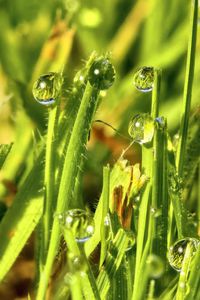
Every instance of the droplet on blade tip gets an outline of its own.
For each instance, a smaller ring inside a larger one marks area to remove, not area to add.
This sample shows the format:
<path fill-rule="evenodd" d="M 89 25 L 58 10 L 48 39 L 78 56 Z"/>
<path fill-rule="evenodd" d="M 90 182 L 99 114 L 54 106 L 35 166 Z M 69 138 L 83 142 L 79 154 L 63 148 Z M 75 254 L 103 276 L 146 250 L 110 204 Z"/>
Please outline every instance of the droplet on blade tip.
<path fill-rule="evenodd" d="M 129 134 L 135 142 L 139 143 L 140 144 L 145 144 L 151 142 L 152 139 L 154 134 L 154 121 L 152 117 L 148 114 L 144 113 L 140 114 L 138 114 L 133 117 L 129 124 L 129 126 L 128 130 Z"/>
<path fill-rule="evenodd" d="M 91 85 L 92 86 L 100 90 L 105 90 L 112 86 L 114 82 L 115 78 L 115 70 L 112 64 L 109 60 L 110 59 L 106 58 L 102 57 L 104 58 L 99 58 L 94 61 L 91 66 L 89 70 L 88 77 L 89 81 Z"/>
<path fill-rule="evenodd" d="M 50 106 L 54 105 L 57 101 L 60 94 L 61 89 L 63 81 L 63 76 L 59 73 L 54 72 L 50 72 L 48 73 L 40 76 L 34 83 L 32 92 L 34 97 L 37 102 L 45 106 Z"/>
<path fill-rule="evenodd" d="M 154 69 L 153 67 L 149 67 L 146 66 L 139 68 L 134 75 L 133 82 L 137 90 L 138 90 L 145 93 L 148 92 L 152 91 L 153 87 L 154 79 Z"/>
<path fill-rule="evenodd" d="M 57 215 L 57 217 L 61 226 L 63 231 L 67 230 L 71 230 L 77 242 L 81 242 L 79 243 L 86 242 L 94 233 L 94 221 L 92 215 L 86 211 L 82 209 L 72 209 Z"/>

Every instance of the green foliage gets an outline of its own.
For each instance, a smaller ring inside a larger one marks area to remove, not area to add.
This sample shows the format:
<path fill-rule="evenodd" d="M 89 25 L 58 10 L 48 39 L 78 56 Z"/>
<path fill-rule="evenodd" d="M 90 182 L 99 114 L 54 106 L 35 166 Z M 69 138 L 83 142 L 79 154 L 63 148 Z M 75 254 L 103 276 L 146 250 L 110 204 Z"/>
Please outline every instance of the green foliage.
<path fill-rule="evenodd" d="M 35 283 L 32 289 L 26 290 L 26 297 L 37 299 L 108 299 L 136 300 L 149 299 L 196 299 L 200 298 L 199 239 L 200 232 L 199 147 L 200 143 L 199 128 L 199 110 L 197 106 L 200 94 L 199 83 L 200 58 L 196 53 L 200 46 L 198 34 L 198 0 L 190 1 L 183 0 L 88 1 L 71 0 L 41 1 L 9 0 L 0 2 L 0 60 L 1 100 L 0 165 L 0 298 L 6 298 L 3 293 L 5 288 L 9 290 L 10 274 L 15 273 L 15 268 L 24 249 L 28 249 L 27 243 L 33 238 L 35 251 L 34 263 L 36 272 L 30 276 Z M 91 230 L 83 218 L 73 224 L 67 211 L 73 209 L 87 210 L 94 219 L 91 237 L 86 241 L 77 241 L 75 230 Z M 178 259 L 180 274 L 172 269 L 175 259 Z M 180 241 L 188 241 L 183 249 L 178 246 Z M 59 216 L 67 217 L 61 227 Z M 187 13 L 191 5 L 191 16 Z M 191 242 L 195 241 L 195 252 Z M 173 138 L 178 131 L 178 139 Z"/>

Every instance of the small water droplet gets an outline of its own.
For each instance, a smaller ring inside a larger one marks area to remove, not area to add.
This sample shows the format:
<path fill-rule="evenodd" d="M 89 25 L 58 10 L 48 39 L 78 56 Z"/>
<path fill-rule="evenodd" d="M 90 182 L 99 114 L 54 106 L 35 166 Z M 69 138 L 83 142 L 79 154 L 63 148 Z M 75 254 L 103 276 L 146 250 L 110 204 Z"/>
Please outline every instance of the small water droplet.
<path fill-rule="evenodd" d="M 189 243 L 191 244 L 193 252 L 193 256 L 195 254 L 198 248 L 199 244 L 199 240 L 194 238 L 185 238 L 178 241 L 172 246 L 169 249 L 168 257 L 169 263 L 171 266 L 173 268 L 178 271 L 181 271 L 183 259 L 184 259 L 185 252 L 188 244 Z"/>
<path fill-rule="evenodd" d="M 72 274 L 71 273 L 67 273 L 64 277 L 64 282 L 67 286 L 71 286 L 70 285 L 72 281 Z"/>
<path fill-rule="evenodd" d="M 138 202 L 136 203 L 140 202 L 140 195 L 139 195 L 134 198 L 135 202 Z"/>
<path fill-rule="evenodd" d="M 150 276 L 155 279 L 159 278 L 163 275 L 164 271 L 164 264 L 162 259 L 158 256 L 154 254 L 150 254 L 152 255 L 149 255 L 147 259 L 147 263 L 149 267 Z"/>
<path fill-rule="evenodd" d="M 84 86 L 86 83 L 87 77 L 85 73 L 86 73 L 85 69 L 78 71 L 75 76 L 73 81 L 76 86 Z"/>
<path fill-rule="evenodd" d="M 178 133 L 177 133 L 173 136 L 172 143 L 173 147 L 176 152 L 178 145 L 179 141 L 179 137 L 180 138 Z"/>
<path fill-rule="evenodd" d="M 109 214 L 105 217 L 104 221 L 104 225 L 110 227 L 110 219 Z"/>
<path fill-rule="evenodd" d="M 58 219 L 64 231 L 66 229 L 72 231 L 77 242 L 84 242 L 86 241 L 93 235 L 94 231 L 94 221 L 92 215 L 87 212 L 87 211 L 80 209 L 71 209 L 64 213 L 58 215 Z"/>
<path fill-rule="evenodd" d="M 57 100 L 59 96 L 63 81 L 61 74 L 53 72 L 50 72 L 50 73 L 42 75 L 36 80 L 33 86 L 33 95 L 36 101 L 43 105 L 50 106 L 56 103 Z"/>
<path fill-rule="evenodd" d="M 185 289 L 186 286 L 185 282 L 181 282 L 180 281 L 179 286 L 181 289 Z"/>
<path fill-rule="evenodd" d="M 150 142 L 151 142 L 152 139 L 154 134 L 154 122 L 152 117 L 148 114 L 142 113 L 144 114 L 138 114 L 133 117 L 129 124 L 128 132 L 134 141 L 140 144 L 144 144 Z"/>
<path fill-rule="evenodd" d="M 135 87 L 140 91 L 143 92 L 148 92 L 152 91 L 154 79 L 154 68 L 152 67 L 140 67 L 136 72 L 133 79 Z"/>
<path fill-rule="evenodd" d="M 68 262 L 70 271 L 74 273 L 75 272 L 86 272 L 87 270 L 87 264 L 83 256 L 81 255 L 75 255 L 71 252 L 69 252 L 67 256 L 68 256 Z"/>
<path fill-rule="evenodd" d="M 159 126 L 160 128 L 164 128 L 165 126 L 165 121 L 164 117 L 160 116 L 162 117 L 159 117 L 155 118 L 155 120 Z"/>
<path fill-rule="evenodd" d="M 126 235 L 127 235 L 129 239 L 127 249 L 126 247 L 126 251 L 128 251 L 133 248 L 133 247 L 135 244 L 135 237 L 134 233 L 130 230 L 126 230 Z"/>
<path fill-rule="evenodd" d="M 105 90 L 112 86 L 114 82 L 115 78 L 115 70 L 113 66 L 110 61 L 106 58 L 98 58 L 100 59 L 96 59 L 91 66 L 89 72 L 89 81 L 92 86 L 100 90 Z"/>
<path fill-rule="evenodd" d="M 152 207 L 151 206 L 150 211 L 153 217 L 157 218 L 157 217 L 161 216 L 162 212 L 161 209 L 156 208 Z"/>
<path fill-rule="evenodd" d="M 111 228 L 111 222 L 109 213 L 108 213 L 105 218 L 104 220 L 105 232 L 105 238 L 108 242 L 110 240 L 111 234 L 112 233 Z"/>

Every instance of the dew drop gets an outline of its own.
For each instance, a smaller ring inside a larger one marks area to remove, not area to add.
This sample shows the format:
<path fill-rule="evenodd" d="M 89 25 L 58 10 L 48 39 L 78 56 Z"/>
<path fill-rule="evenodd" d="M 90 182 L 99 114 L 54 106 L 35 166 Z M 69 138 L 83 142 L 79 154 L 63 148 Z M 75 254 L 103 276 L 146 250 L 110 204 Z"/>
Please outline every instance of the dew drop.
<path fill-rule="evenodd" d="M 162 214 L 162 213 L 161 209 L 156 208 L 152 207 L 151 206 L 150 211 L 152 216 L 156 218 L 160 217 Z"/>
<path fill-rule="evenodd" d="M 80 209 L 71 209 L 64 213 L 60 214 L 59 214 L 58 218 L 60 223 L 63 228 L 63 230 L 68 229 L 66 230 L 71 230 L 77 242 L 84 242 L 86 241 L 93 235 L 94 231 L 94 221 L 92 215 L 87 212 L 87 211 Z"/>
<path fill-rule="evenodd" d="M 81 255 L 75 255 L 71 252 L 69 252 L 68 255 L 68 262 L 70 271 L 74 273 L 75 272 L 86 272 L 87 270 L 87 264 L 83 256 Z"/>
<path fill-rule="evenodd" d="M 148 256 L 147 260 L 147 264 L 149 268 L 150 275 L 151 277 L 156 279 L 161 277 L 163 275 L 164 271 L 164 264 L 162 259 L 158 256 L 154 254 L 152 254 Z"/>
<path fill-rule="evenodd" d="M 126 251 L 128 251 L 133 248 L 133 247 L 135 244 L 135 237 L 134 233 L 130 230 L 126 230 L 126 235 L 128 236 L 129 240 L 128 241 L 128 245 L 126 249 Z"/>
<path fill-rule="evenodd" d="M 59 73 L 51 72 L 50 73 L 42 75 L 35 81 L 32 92 L 34 97 L 36 101 L 43 105 L 50 106 L 56 103 L 57 99 L 58 99 L 63 81 L 62 77 Z"/>
<path fill-rule="evenodd" d="M 199 240 L 194 238 L 185 238 L 178 241 L 173 245 L 169 248 L 168 258 L 170 266 L 173 268 L 178 271 L 181 271 L 183 261 L 185 253 L 188 244 L 189 242 L 192 248 L 193 254 L 193 255 L 195 254 L 198 248 L 199 244 Z"/>
<path fill-rule="evenodd" d="M 159 117 L 155 118 L 155 120 L 159 126 L 160 128 L 164 128 L 165 126 L 165 121 L 164 117 L 160 116 L 162 117 Z"/>
<path fill-rule="evenodd" d="M 115 78 L 115 70 L 113 66 L 110 61 L 106 58 L 99 58 L 94 61 L 90 68 L 88 78 L 91 85 L 96 88 L 100 90 L 105 90 L 112 86 L 114 82 Z"/>
<path fill-rule="evenodd" d="M 135 86 L 139 91 L 144 92 L 148 92 L 152 91 L 154 79 L 154 68 L 152 67 L 146 67 L 146 66 L 138 69 L 135 74 L 134 77 L 133 81 Z"/>
<path fill-rule="evenodd" d="M 74 80 L 74 84 L 77 86 L 84 86 L 86 83 L 87 78 L 85 77 L 87 77 L 85 73 L 85 72 L 84 68 L 83 70 L 78 71 L 75 76 L 73 82 Z"/>
<path fill-rule="evenodd" d="M 71 273 L 67 273 L 64 277 L 64 282 L 67 286 L 71 286 L 70 285 L 72 281 L 72 274 Z"/>
<path fill-rule="evenodd" d="M 154 122 L 152 117 L 148 114 L 142 113 L 144 114 L 138 114 L 133 117 L 129 124 L 128 132 L 134 141 L 140 144 L 145 144 L 151 142 L 152 139 L 154 134 Z"/>

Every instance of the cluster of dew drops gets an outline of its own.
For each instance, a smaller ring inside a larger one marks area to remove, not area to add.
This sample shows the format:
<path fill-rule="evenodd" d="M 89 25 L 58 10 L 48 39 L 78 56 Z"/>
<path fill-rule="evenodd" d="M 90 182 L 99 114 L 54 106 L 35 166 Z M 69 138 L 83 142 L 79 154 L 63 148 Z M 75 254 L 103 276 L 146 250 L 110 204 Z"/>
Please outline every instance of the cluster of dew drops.
<path fill-rule="evenodd" d="M 56 216 L 63 231 L 67 230 L 71 230 L 75 238 L 78 243 L 83 243 L 90 239 L 94 235 L 95 228 L 93 216 L 85 210 L 81 209 L 72 209 Z M 60 96 L 63 83 L 63 78 L 60 73 L 50 72 L 40 76 L 33 85 L 33 95 L 36 101 L 41 104 L 48 107 L 56 105 Z M 99 58 L 94 61 L 91 66 L 88 73 L 88 80 L 91 86 L 100 90 L 106 90 L 114 84 L 115 76 L 115 70 L 113 66 L 107 58 Z M 129 123 L 128 132 L 135 143 L 144 144 L 151 142 L 154 134 L 154 119 L 147 113 L 142 113 L 134 116 Z M 168 255 L 169 264 L 177 271 L 181 271 L 183 261 L 186 249 L 189 244 L 192 249 L 193 256 L 199 247 L 199 240 L 187 237 L 178 241 L 172 246 L 169 248 Z M 137 90 L 144 93 L 151 92 L 153 88 L 154 78 L 154 67 L 141 67 L 134 74 L 133 82 Z M 162 259 L 157 256 L 152 254 L 147 258 L 147 263 L 150 268 L 152 277 L 158 278 L 164 273 L 164 265 Z M 85 264 L 83 259 L 80 257 L 73 256 L 73 254 L 69 254 L 69 259 L 75 268 L 79 268 L 84 269 Z M 104 223 L 106 227 L 111 226 L 108 215 Z M 129 246 L 127 250 L 130 250 L 134 244 L 134 239 L 131 237 Z M 81 75 L 77 80 L 84 81 L 84 76 Z M 156 121 L 160 121 L 158 117 Z"/>

